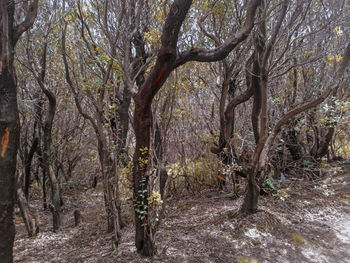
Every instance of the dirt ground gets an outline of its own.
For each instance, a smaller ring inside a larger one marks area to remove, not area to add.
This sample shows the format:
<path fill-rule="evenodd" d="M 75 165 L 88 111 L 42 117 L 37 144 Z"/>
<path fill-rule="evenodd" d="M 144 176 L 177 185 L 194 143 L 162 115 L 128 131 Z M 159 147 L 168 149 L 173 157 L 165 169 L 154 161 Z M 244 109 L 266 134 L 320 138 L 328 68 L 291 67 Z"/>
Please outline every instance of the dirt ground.
<path fill-rule="evenodd" d="M 134 246 L 134 235 L 132 223 L 123 228 L 121 244 L 117 249 L 112 249 L 111 235 L 105 232 L 105 224 L 103 206 L 103 197 L 100 192 L 85 191 L 75 192 L 66 197 L 63 221 L 64 231 L 60 234 L 51 233 L 50 211 L 39 210 L 40 232 L 36 238 L 29 238 L 20 217 L 16 216 L 16 237 L 14 251 L 15 262 L 99 262 L 199 262 L 236 262 L 240 263 L 287 262 L 343 263 L 350 262 L 350 162 L 332 166 L 324 177 L 314 182 L 307 182 L 300 180 L 289 181 L 287 186 L 281 189 L 273 196 L 261 196 L 259 212 L 246 218 L 240 218 L 235 213 L 242 202 L 242 197 L 234 200 L 225 198 L 225 194 L 212 190 L 189 196 L 168 200 L 166 204 L 166 214 L 157 235 L 157 254 L 150 260 L 137 255 Z M 83 223 L 78 227 L 74 227 L 73 210 L 79 208 L 83 216 Z M 33 207 L 40 208 L 40 200 L 30 202 Z"/>

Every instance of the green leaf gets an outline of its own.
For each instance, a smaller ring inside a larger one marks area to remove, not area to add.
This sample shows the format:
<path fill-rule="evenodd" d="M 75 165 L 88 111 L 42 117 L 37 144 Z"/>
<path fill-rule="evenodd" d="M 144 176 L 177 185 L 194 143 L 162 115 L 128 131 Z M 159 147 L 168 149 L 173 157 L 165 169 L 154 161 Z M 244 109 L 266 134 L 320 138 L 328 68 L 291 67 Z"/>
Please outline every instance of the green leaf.
<path fill-rule="evenodd" d="M 118 248 L 118 243 L 117 242 L 113 242 L 112 245 L 112 249 L 114 250 Z"/>
<path fill-rule="evenodd" d="M 274 190 L 276 190 L 273 184 L 270 180 L 267 180 L 266 183 L 266 185 L 270 188 Z"/>

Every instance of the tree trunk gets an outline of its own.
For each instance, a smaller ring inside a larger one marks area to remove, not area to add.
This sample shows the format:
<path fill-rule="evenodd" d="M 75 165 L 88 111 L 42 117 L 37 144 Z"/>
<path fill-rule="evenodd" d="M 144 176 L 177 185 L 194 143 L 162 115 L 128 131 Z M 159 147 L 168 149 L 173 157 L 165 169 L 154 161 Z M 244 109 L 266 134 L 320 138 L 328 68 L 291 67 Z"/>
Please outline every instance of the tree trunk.
<path fill-rule="evenodd" d="M 12 249 L 14 240 L 15 232 L 13 221 L 13 211 L 14 207 L 16 190 L 15 185 L 16 157 L 19 144 L 19 136 L 20 132 L 19 119 L 17 104 L 16 86 L 13 73 L 7 68 L 3 68 L 0 74 L 0 190 L 0 256 L 1 262 L 12 262 Z"/>
<path fill-rule="evenodd" d="M 128 165 L 129 160 L 127 151 L 126 146 L 127 139 L 129 128 L 129 110 L 131 101 L 131 97 L 128 91 L 124 91 L 124 97 L 116 111 L 116 116 L 115 116 L 117 120 L 111 123 L 111 127 L 114 133 L 114 139 L 116 146 L 116 158 L 124 167 Z"/>
<path fill-rule="evenodd" d="M 321 129 L 320 128 L 321 132 L 319 134 L 319 138 L 317 139 L 318 143 L 317 148 L 314 153 L 313 157 L 317 160 L 319 160 L 323 157 L 328 154 L 329 150 L 328 150 L 335 131 L 335 129 L 333 126 L 325 128 Z M 326 133 L 322 132 L 322 131 L 326 130 Z"/>
<path fill-rule="evenodd" d="M 166 189 L 169 188 L 165 186 L 168 184 L 166 184 L 168 179 L 168 175 L 166 169 L 164 168 L 159 168 L 160 190 L 160 195 L 163 200 L 166 195 Z"/>
<path fill-rule="evenodd" d="M 290 125 L 286 128 L 286 131 L 283 137 L 286 143 L 286 147 L 289 151 L 291 154 L 293 160 L 296 161 L 301 159 L 303 155 L 302 150 L 302 148 L 298 140 L 295 128 L 298 122 L 298 120 L 294 120 L 296 119 L 292 120 Z"/>
<path fill-rule="evenodd" d="M 47 208 L 47 197 L 46 186 L 46 182 L 47 178 L 45 169 L 42 169 L 42 193 L 43 209 L 46 210 Z"/>
<path fill-rule="evenodd" d="M 168 179 L 168 175 L 166 170 L 164 167 L 163 154 L 164 156 L 163 143 L 160 127 L 159 127 L 158 123 L 155 124 L 154 145 L 155 155 L 154 162 L 157 167 L 157 174 L 159 177 L 159 189 L 162 200 L 163 199 L 165 191 L 167 179 Z"/>
<path fill-rule="evenodd" d="M 147 201 L 148 193 L 148 189 L 147 189 L 149 177 L 146 173 L 147 169 L 147 164 L 149 156 L 150 134 L 152 123 L 151 105 L 147 105 L 143 103 L 142 98 L 140 98 L 140 92 L 135 98 L 135 109 L 134 126 L 136 137 L 136 146 L 133 161 L 134 166 L 133 171 L 134 196 L 135 218 L 135 229 L 136 231 L 135 242 L 138 253 L 145 256 L 151 256 L 155 254 L 155 246 L 150 227 L 148 223 L 148 199 Z"/>
<path fill-rule="evenodd" d="M 76 227 L 80 225 L 82 219 L 81 214 L 79 210 L 75 210 L 74 213 L 74 226 Z"/>
<path fill-rule="evenodd" d="M 25 156 L 25 181 L 24 190 L 24 194 L 27 200 L 29 200 L 29 190 L 31 182 L 31 165 L 33 157 L 38 145 L 39 140 L 37 139 L 39 138 L 34 138 L 32 145 L 28 154 L 28 155 Z"/>
<path fill-rule="evenodd" d="M 31 237 L 36 236 L 39 231 L 38 222 L 36 216 L 31 214 L 29 208 L 28 202 L 21 188 L 19 186 L 17 189 L 17 199 L 18 203 L 21 213 L 23 219 L 29 236 Z"/>
<path fill-rule="evenodd" d="M 15 199 L 16 185 L 15 177 L 17 156 L 20 134 L 20 129 L 15 76 L 15 70 L 13 65 L 16 43 L 21 34 L 30 28 L 35 21 L 38 5 L 38 0 L 32 1 L 27 12 L 25 21 L 17 27 L 14 25 L 15 1 L 9 1 L 2 0 L 0 3 L 0 15 L 1 19 L 0 26 L 0 117 L 0 145 L 1 149 L 0 156 L 0 231 L 0 255 L 1 263 L 13 262 L 12 251 L 15 233 L 13 218 L 13 212 Z"/>
<path fill-rule="evenodd" d="M 252 173 L 248 175 L 248 177 L 247 192 L 244 199 L 243 203 L 239 211 L 243 214 L 250 214 L 255 213 L 257 212 L 258 204 L 258 200 L 260 191 L 260 187 L 257 185 L 256 180 L 256 174 Z"/>
<path fill-rule="evenodd" d="M 103 133 L 102 120 L 102 114 L 96 116 L 98 121 L 96 126 L 97 130 L 95 130 L 98 141 L 98 149 L 101 168 L 102 178 L 103 182 L 104 198 L 105 206 L 107 217 L 107 232 L 114 232 L 113 241 L 113 246 L 117 247 L 118 246 L 121 235 L 120 231 L 121 227 L 121 220 L 120 205 L 118 183 L 118 177 L 116 173 L 116 164 L 108 149 L 107 143 L 107 139 Z"/>
<path fill-rule="evenodd" d="M 61 210 L 61 201 L 59 187 L 59 182 L 53 168 L 51 146 L 52 148 L 52 132 L 53 120 L 55 115 L 56 109 L 56 99 L 53 93 L 46 88 L 43 84 L 38 82 L 49 101 L 49 107 L 46 118 L 44 128 L 44 138 L 43 160 L 46 175 L 50 176 L 49 177 L 51 188 L 51 202 L 49 206 L 51 212 L 53 217 L 53 232 L 57 233 L 61 232 L 61 220 L 60 216 Z"/>
<path fill-rule="evenodd" d="M 49 168 L 49 176 L 51 187 L 51 202 L 49 206 L 51 212 L 53 217 L 53 230 L 56 234 L 57 233 L 61 232 L 61 220 L 60 216 L 61 212 L 61 201 L 59 189 L 59 183 L 54 172 L 52 165 L 50 165 Z"/>

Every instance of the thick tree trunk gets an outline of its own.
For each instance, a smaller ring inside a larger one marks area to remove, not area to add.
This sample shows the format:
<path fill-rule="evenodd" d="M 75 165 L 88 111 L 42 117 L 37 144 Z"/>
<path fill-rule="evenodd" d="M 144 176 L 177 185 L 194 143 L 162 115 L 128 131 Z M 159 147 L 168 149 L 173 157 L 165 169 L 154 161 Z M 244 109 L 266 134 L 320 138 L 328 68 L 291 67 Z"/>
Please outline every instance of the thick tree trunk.
<path fill-rule="evenodd" d="M 21 34 L 31 27 L 36 17 L 38 5 L 38 0 L 33 1 L 27 11 L 25 21 L 17 26 L 14 25 L 15 1 L 8 1 L 2 0 L 0 3 L 0 16 L 1 18 L 0 29 L 0 121 L 0 192 L 0 257 L 1 263 L 13 262 L 12 250 L 15 233 L 13 218 L 13 213 L 16 189 L 15 186 L 15 177 L 17 154 L 19 144 L 20 130 L 19 118 L 17 102 L 17 94 L 15 76 L 15 71 L 13 65 L 16 43 Z"/>
<path fill-rule="evenodd" d="M 15 185 L 16 157 L 19 144 L 19 136 L 20 132 L 19 119 L 17 104 L 16 86 L 14 76 L 7 67 L 0 72 L 0 190 L 0 256 L 1 262 L 12 262 L 12 249 L 14 240 L 15 232 L 13 221 L 13 211 L 14 207 L 16 190 Z"/>
<path fill-rule="evenodd" d="M 252 173 L 248 175 L 248 177 L 247 192 L 244 199 L 242 206 L 241 204 L 240 212 L 243 214 L 251 214 L 257 212 L 258 206 L 258 201 L 259 197 L 260 189 L 256 182 L 256 174 Z"/>
<path fill-rule="evenodd" d="M 241 205 L 240 212 L 243 214 L 249 214 L 257 212 L 258 206 L 258 202 L 260 191 L 260 186 L 265 176 L 265 168 L 268 157 L 268 152 L 272 145 L 273 141 L 278 132 L 274 131 L 268 137 L 266 136 L 260 137 L 259 142 L 256 147 L 253 155 L 251 159 L 247 173 L 247 185 L 245 198 L 243 204 Z"/>
<path fill-rule="evenodd" d="M 145 256 L 151 256 L 155 254 L 155 246 L 154 241 L 150 227 L 148 223 L 148 199 L 147 201 L 148 193 L 147 185 L 148 186 L 149 177 L 146 173 L 147 169 L 147 164 L 149 156 L 150 137 L 150 133 L 152 122 L 151 105 L 147 105 L 143 103 L 142 98 L 139 96 L 140 92 L 135 98 L 135 111 L 134 126 L 136 137 L 136 146 L 133 161 L 134 166 L 133 171 L 134 196 L 135 216 L 135 227 L 136 233 L 135 238 L 135 242 L 138 253 L 139 253 Z"/>
<path fill-rule="evenodd" d="M 244 201 L 240 209 L 240 212 L 243 214 L 250 214 L 255 213 L 257 212 L 259 195 L 260 188 L 254 183 L 252 183 L 248 182 L 247 192 L 245 196 Z"/>
<path fill-rule="evenodd" d="M 225 165 L 229 165 L 237 157 L 234 153 L 234 146 L 230 144 L 230 139 L 232 138 L 234 130 L 234 111 L 233 107 L 226 115 L 225 112 L 225 107 L 228 95 L 230 85 L 229 80 L 231 73 L 231 71 L 228 66 L 226 61 L 224 61 L 224 67 L 226 72 L 224 80 L 222 86 L 220 101 L 219 109 L 220 121 L 220 132 L 217 152 L 217 155 L 220 162 Z M 220 190 L 223 190 L 226 182 L 225 174 L 221 174 L 218 178 L 218 185 Z M 234 95 L 234 90 L 232 95 Z"/>
<path fill-rule="evenodd" d="M 262 57 L 264 45 L 265 45 L 263 37 L 265 37 L 265 28 L 264 30 L 265 23 L 259 26 L 259 32 L 261 35 L 256 36 L 256 45 L 254 55 L 253 53 L 252 73 L 250 73 L 250 85 L 252 86 L 253 96 L 253 104 L 251 118 L 254 135 L 255 141 L 257 145 L 262 135 L 263 137 L 264 130 L 261 131 L 263 110 L 266 97 L 265 97 L 263 84 L 262 81 L 262 67 L 266 65 L 262 65 Z"/>
<path fill-rule="evenodd" d="M 0 14 L 2 18 L 0 26 L 1 33 L 0 36 L 0 190 L 0 255 L 1 263 L 8 263 L 13 261 L 12 251 L 15 234 L 15 230 L 13 220 L 13 214 L 15 199 L 16 184 L 15 177 L 17 154 L 19 143 L 20 130 L 18 109 L 17 102 L 17 93 L 13 65 L 14 44 L 12 43 L 13 39 L 13 26 L 14 4 L 10 5 L 5 1 L 0 1 Z"/>

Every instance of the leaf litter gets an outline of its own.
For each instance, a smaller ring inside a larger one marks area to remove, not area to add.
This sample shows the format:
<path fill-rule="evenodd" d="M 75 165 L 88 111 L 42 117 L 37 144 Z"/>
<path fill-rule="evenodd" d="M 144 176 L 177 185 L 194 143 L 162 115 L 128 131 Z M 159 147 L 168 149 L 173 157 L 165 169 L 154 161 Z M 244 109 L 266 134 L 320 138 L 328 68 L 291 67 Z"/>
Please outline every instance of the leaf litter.
<path fill-rule="evenodd" d="M 103 204 L 103 196 L 101 192 L 83 191 L 79 193 L 80 198 L 76 198 L 77 194 L 65 197 L 65 206 L 63 218 L 63 232 L 57 235 L 51 231 L 51 217 L 48 211 L 39 210 L 40 232 L 37 237 L 31 238 L 27 236 L 23 222 L 16 220 L 16 237 L 14 251 L 15 262 L 99 262 L 199 262 L 223 262 L 254 263 L 281 262 L 350 263 L 350 173 L 342 172 L 324 179 L 328 182 L 326 188 L 323 181 L 314 183 L 299 181 L 292 185 L 283 199 L 278 196 L 261 196 L 258 213 L 242 218 L 237 212 L 244 197 L 233 200 L 226 199 L 217 190 L 207 190 L 200 193 L 179 198 L 170 198 L 166 203 L 166 213 L 157 235 L 157 254 L 150 259 L 139 256 L 134 246 L 134 234 L 131 209 L 129 209 L 128 223 L 122 230 L 122 238 L 118 249 L 112 249 L 112 235 L 106 232 Z M 81 210 L 83 221 L 79 227 L 74 227 L 73 211 L 77 208 Z M 35 200 L 31 203 L 34 208 L 39 209 L 41 201 Z M 350 165 L 346 163 L 343 171 L 349 171 Z M 333 194 L 329 195 L 324 194 L 325 189 Z"/>

